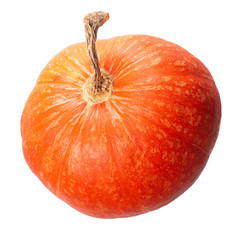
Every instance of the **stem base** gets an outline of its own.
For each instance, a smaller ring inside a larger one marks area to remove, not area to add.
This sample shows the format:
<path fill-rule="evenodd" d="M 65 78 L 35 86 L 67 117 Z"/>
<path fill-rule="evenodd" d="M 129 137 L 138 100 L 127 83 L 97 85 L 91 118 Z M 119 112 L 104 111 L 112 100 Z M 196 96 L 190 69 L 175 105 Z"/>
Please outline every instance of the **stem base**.
<path fill-rule="evenodd" d="M 92 105 L 99 104 L 108 100 L 111 98 L 113 89 L 113 78 L 111 74 L 107 71 L 103 69 L 100 69 L 100 71 L 102 79 L 102 83 L 96 88 L 95 84 L 95 75 L 93 74 L 88 78 L 86 82 L 83 86 L 83 97 L 86 102 L 90 105 Z"/>

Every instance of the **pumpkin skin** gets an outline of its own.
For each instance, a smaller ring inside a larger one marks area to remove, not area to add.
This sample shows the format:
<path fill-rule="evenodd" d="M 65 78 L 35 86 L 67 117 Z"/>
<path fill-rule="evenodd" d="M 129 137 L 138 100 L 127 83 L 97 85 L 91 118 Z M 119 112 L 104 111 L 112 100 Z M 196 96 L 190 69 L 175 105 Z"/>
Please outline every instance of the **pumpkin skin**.
<path fill-rule="evenodd" d="M 89 105 L 83 98 L 82 86 L 93 72 L 87 53 L 85 43 L 80 43 L 69 46 L 53 58 L 42 71 L 33 90 L 26 103 L 21 120 L 21 130 L 24 156 L 28 165 L 32 171 L 51 192 L 77 210 L 88 215 L 101 218 L 113 218 L 134 216 L 160 208 L 175 199 L 190 187 L 199 176 L 205 166 L 216 141 L 220 125 L 221 111 L 220 97 L 212 76 L 207 69 L 198 59 L 176 44 L 154 37 L 143 35 L 128 35 L 105 40 L 97 40 L 96 45 L 100 66 L 112 75 L 114 82 L 112 97 L 107 101 L 94 105 Z"/>

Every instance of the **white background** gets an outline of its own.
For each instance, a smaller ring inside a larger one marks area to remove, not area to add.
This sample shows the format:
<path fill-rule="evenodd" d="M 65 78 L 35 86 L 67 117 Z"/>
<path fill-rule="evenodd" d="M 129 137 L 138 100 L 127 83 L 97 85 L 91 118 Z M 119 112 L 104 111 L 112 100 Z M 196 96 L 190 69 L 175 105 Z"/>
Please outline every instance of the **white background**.
<path fill-rule="evenodd" d="M 0 142 L 1 152 L 0 161 L 0 239 L 37 239 L 118 239 L 196 239 L 228 239 L 235 240 L 240 239 L 240 195 L 240 156 L 239 152 L 240 144 L 239 136 L 240 110 L 239 84 L 240 78 L 239 41 L 240 17 L 238 1 L 204 0 L 199 1 L 189 0 L 165 0 L 128 1 L 100 0 L 65 0 L 18 1 L 4 0 L 0 4 L 0 24 L 1 28 L 0 47 Z M 82 20 L 85 14 L 98 10 L 109 11 L 111 19 L 99 30 L 98 38 L 108 38 L 119 35 L 132 34 L 146 34 L 156 36 L 174 42 L 188 50 L 202 61 L 208 67 L 214 78 L 220 92 L 222 101 L 222 122 L 219 137 L 208 163 L 200 177 L 192 187 L 175 201 L 156 211 L 135 217 L 111 220 L 106 220 L 89 217 L 76 211 L 50 193 L 31 172 L 24 160 L 21 148 L 20 119 L 23 108 L 29 94 L 32 89 L 41 70 L 54 55 L 70 44 L 85 41 Z"/>

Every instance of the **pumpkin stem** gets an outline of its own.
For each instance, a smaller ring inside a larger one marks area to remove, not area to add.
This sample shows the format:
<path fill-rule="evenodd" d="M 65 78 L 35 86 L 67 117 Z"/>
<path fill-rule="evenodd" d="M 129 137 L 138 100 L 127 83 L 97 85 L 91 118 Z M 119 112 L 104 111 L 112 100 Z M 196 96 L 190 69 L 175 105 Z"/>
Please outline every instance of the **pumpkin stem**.
<path fill-rule="evenodd" d="M 100 69 L 98 57 L 96 49 L 96 44 L 98 28 L 104 24 L 109 18 L 109 14 L 104 12 L 98 11 L 100 12 L 95 12 L 87 14 L 84 18 L 85 32 L 86 41 L 87 45 L 87 52 L 91 62 L 92 66 L 93 73 L 86 82 L 83 87 L 83 96 L 86 101 L 91 105 L 99 103 L 106 101 L 111 97 L 112 93 L 113 83 L 113 79 L 111 75 L 105 69 Z"/>
<path fill-rule="evenodd" d="M 87 51 L 91 62 L 95 80 L 95 90 L 97 91 L 101 89 L 102 79 L 102 78 L 99 65 L 98 57 L 96 49 L 96 44 L 98 28 L 104 24 L 109 18 L 109 14 L 104 12 L 96 12 L 90 13 L 84 17 L 85 30 L 85 34 L 87 45 Z"/>

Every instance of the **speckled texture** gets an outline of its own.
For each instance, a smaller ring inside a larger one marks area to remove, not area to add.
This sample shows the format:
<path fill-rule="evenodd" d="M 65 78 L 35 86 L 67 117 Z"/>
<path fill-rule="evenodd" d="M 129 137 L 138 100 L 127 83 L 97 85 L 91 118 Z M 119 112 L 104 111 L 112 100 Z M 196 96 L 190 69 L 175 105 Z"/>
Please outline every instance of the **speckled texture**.
<path fill-rule="evenodd" d="M 65 49 L 51 60 L 39 76 L 37 83 L 28 99 L 23 112 L 21 124 L 24 156 L 29 166 L 46 187 L 56 195 L 74 208 L 88 215 L 104 218 L 126 217 L 140 214 L 154 210 L 172 201 L 190 187 L 200 174 L 206 163 L 213 148 L 218 134 L 221 115 L 221 106 L 218 92 L 211 75 L 205 66 L 197 59 L 181 47 L 158 38 L 142 35 L 131 35 L 97 41 L 97 50 L 101 68 L 106 70 L 113 76 L 114 84 L 112 96 L 108 101 L 95 105 L 89 105 L 83 98 L 82 86 L 92 73 L 90 62 L 88 58 L 85 43 L 75 44 Z"/>

